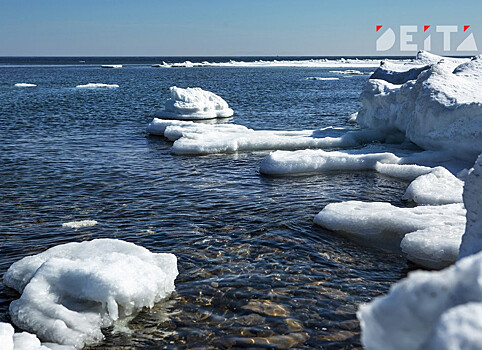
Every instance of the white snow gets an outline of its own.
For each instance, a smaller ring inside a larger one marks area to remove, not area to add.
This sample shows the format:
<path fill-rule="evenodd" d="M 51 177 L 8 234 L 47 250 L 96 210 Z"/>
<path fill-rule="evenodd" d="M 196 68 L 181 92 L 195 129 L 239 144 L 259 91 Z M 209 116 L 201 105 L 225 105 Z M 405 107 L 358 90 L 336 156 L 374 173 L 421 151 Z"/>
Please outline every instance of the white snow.
<path fill-rule="evenodd" d="M 144 307 L 151 307 L 157 302 L 169 296 L 174 289 L 174 281 L 177 275 L 177 266 L 176 257 L 172 254 L 152 253 L 144 248 L 131 243 L 113 239 L 99 239 L 80 243 L 70 243 L 57 246 L 37 255 L 26 257 L 12 265 L 4 276 L 4 283 L 21 293 L 20 299 L 12 302 L 9 309 L 12 321 L 20 328 L 36 334 L 40 339 L 63 345 L 70 345 L 80 349 L 85 345 L 94 344 L 103 339 L 101 329 L 134 314 Z"/>
<path fill-rule="evenodd" d="M 97 225 L 99 223 L 95 220 L 82 220 L 78 221 L 74 221 L 70 222 L 62 223 L 62 227 L 69 228 L 77 229 L 85 227 L 89 227 Z"/>
<path fill-rule="evenodd" d="M 419 350 L 479 350 L 482 340 L 482 251 L 474 255 L 466 257 L 447 269 L 436 272 L 417 271 L 410 273 L 408 277 L 392 287 L 388 295 L 377 298 L 369 304 L 361 306 L 357 315 L 360 321 L 362 330 L 362 342 L 365 349 L 370 350 L 404 350 L 408 349 Z"/>
<path fill-rule="evenodd" d="M 116 84 L 92 83 L 87 83 L 89 84 L 81 85 L 77 85 L 76 88 L 94 89 L 99 88 L 117 88 L 120 86 Z"/>
<path fill-rule="evenodd" d="M 71 346 L 62 346 L 57 344 L 45 343 L 41 344 L 40 340 L 33 334 L 27 333 L 28 332 L 15 333 L 13 326 L 7 323 L 0 323 L 0 345 L 2 350 L 75 350 L 75 348 Z"/>
<path fill-rule="evenodd" d="M 306 80 L 315 80 L 326 81 L 339 80 L 339 78 L 333 77 L 307 77 Z"/>
<path fill-rule="evenodd" d="M 476 56 L 472 60 L 446 58 L 421 52 L 413 62 L 402 64 L 383 64 L 374 73 L 366 84 L 360 97 L 362 105 L 356 120 L 362 127 L 389 130 L 397 130 L 405 133 L 408 139 L 424 149 L 446 151 L 454 157 L 473 161 L 482 151 L 482 90 L 480 86 L 482 79 L 482 56 Z"/>
<path fill-rule="evenodd" d="M 463 237 L 462 244 L 460 248 L 460 258 L 482 251 L 482 154 L 481 154 L 470 171 L 466 181 L 463 195 L 465 206 L 467 210 L 467 220 L 466 231 Z"/>
<path fill-rule="evenodd" d="M 381 141 L 386 139 L 386 135 L 376 130 L 357 130 L 341 128 L 327 128 L 315 130 L 289 131 L 255 130 L 237 124 L 204 124 L 189 122 L 163 120 L 155 118 L 146 129 L 149 134 L 165 136 L 174 143 L 172 149 L 173 154 L 181 154 L 200 155 L 220 153 L 232 153 L 246 151 L 254 151 L 280 149 L 285 150 L 293 150 L 307 148 L 356 147 L 375 141 Z"/>
<path fill-rule="evenodd" d="M 226 101 L 219 96 L 211 92 L 198 88 L 187 88 L 185 89 L 174 86 L 170 88 L 170 98 L 165 102 L 164 109 L 156 113 L 156 116 L 160 118 L 179 119 L 196 120 L 203 119 L 224 118 L 232 116 L 234 112 L 228 105 Z"/>
<path fill-rule="evenodd" d="M 18 87 L 34 87 L 38 86 L 36 84 L 26 83 L 17 83 L 13 86 Z"/>
<path fill-rule="evenodd" d="M 106 64 L 108 65 L 101 65 L 102 68 L 121 68 L 124 66 L 120 65 L 112 65 Z"/>

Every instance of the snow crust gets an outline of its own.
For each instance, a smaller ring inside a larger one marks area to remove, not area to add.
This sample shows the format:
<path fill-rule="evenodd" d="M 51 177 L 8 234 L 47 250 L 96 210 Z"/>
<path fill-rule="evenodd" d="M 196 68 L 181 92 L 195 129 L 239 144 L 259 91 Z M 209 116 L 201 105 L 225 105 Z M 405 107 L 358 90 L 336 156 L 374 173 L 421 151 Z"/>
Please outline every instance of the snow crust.
<path fill-rule="evenodd" d="M 211 92 L 203 90 L 200 88 L 187 88 L 185 89 L 174 86 L 170 88 L 170 98 L 165 102 L 164 109 L 156 113 L 156 116 L 160 118 L 196 120 L 202 119 L 225 118 L 232 116 L 234 113 L 232 109 L 228 106 L 227 102 L 217 95 Z"/>
<path fill-rule="evenodd" d="M 115 84 L 94 83 L 93 83 L 87 83 L 89 84 L 81 85 L 77 85 L 76 88 L 92 89 L 101 88 L 119 88 L 119 85 Z"/>
<path fill-rule="evenodd" d="M 62 227 L 69 228 L 77 229 L 85 227 L 89 227 L 97 225 L 99 223 L 95 220 L 82 220 L 78 221 L 74 221 L 70 222 L 62 223 Z"/>
<path fill-rule="evenodd" d="M 18 87 L 34 87 L 38 86 L 36 84 L 28 83 L 17 83 L 13 86 Z"/>
<path fill-rule="evenodd" d="M 454 157 L 473 161 L 482 151 L 482 90 L 480 86 L 482 79 L 482 57 L 478 56 L 471 59 L 453 59 L 420 52 L 413 62 L 401 64 L 384 62 L 374 73 L 366 84 L 360 97 L 362 105 L 357 117 L 357 122 L 364 128 L 384 129 L 387 133 L 394 130 L 403 132 L 410 141 L 427 150 L 445 150 Z"/>
<path fill-rule="evenodd" d="M 79 349 L 86 345 L 95 344 L 104 338 L 100 328 L 108 327 L 117 321 L 133 315 L 144 307 L 151 307 L 157 302 L 169 296 L 174 289 L 174 281 L 178 273 L 176 257 L 172 254 L 151 253 L 149 250 L 131 243 L 113 239 L 98 239 L 79 243 L 70 243 L 57 246 L 39 254 L 26 257 L 12 265 L 4 276 L 4 284 L 21 292 L 21 297 L 11 303 L 9 310 L 12 321 L 20 328 L 36 334 L 41 339 L 61 345 L 69 345 Z"/>
<path fill-rule="evenodd" d="M 362 330 L 362 342 L 366 350 L 403 350 L 407 349 L 422 350 L 438 350 L 442 349 L 451 350 L 479 350 L 482 339 L 482 252 L 460 259 L 455 265 L 444 270 L 436 272 L 417 271 L 410 273 L 408 277 L 392 287 L 388 295 L 377 298 L 369 304 L 361 306 L 357 315 L 360 321 Z"/>

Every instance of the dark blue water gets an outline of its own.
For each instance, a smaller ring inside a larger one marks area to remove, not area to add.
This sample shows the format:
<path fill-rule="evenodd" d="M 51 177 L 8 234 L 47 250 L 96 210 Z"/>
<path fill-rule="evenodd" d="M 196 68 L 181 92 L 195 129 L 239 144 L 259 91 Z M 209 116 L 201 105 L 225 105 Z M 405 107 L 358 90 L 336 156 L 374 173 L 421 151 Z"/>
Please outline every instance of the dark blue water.
<path fill-rule="evenodd" d="M 329 69 L 307 68 L 189 68 L 155 69 L 146 64 L 132 64 L 120 69 L 102 69 L 97 65 L 59 65 L 33 66 L 11 59 L 0 70 L 0 277 L 14 261 L 58 244 L 104 237 L 118 238 L 144 246 L 155 252 L 171 252 L 177 255 L 180 273 L 176 281 L 176 292 L 170 300 L 140 314 L 130 322 L 131 333 L 116 333 L 106 330 L 106 340 L 97 349 L 210 348 L 249 347 L 280 348 L 360 348 L 359 329 L 355 314 L 358 305 L 388 290 L 389 286 L 403 275 L 408 265 L 400 256 L 362 247 L 312 225 L 313 217 L 328 203 L 352 199 L 393 201 L 401 196 L 407 184 L 369 172 L 337 173 L 306 177 L 276 178 L 261 176 L 258 171 L 260 161 L 266 156 L 266 152 L 194 157 L 172 156 L 170 150 L 171 144 L 163 138 L 146 136 L 144 129 L 168 95 L 169 86 L 191 87 L 198 86 L 222 96 L 236 112 L 232 122 L 254 128 L 293 130 L 318 128 L 332 125 L 349 127 L 345 118 L 359 108 L 358 96 L 367 76 L 342 77 L 335 81 L 305 80 L 312 76 L 336 76 Z M 19 295 L 0 284 L 0 321 L 9 321 L 8 304 Z M 99 225 L 77 230 L 62 228 L 62 222 L 95 218 Z M 120 84 L 118 89 L 75 89 L 76 85 L 90 83 Z M 17 82 L 35 83 L 37 88 L 15 88 Z"/>

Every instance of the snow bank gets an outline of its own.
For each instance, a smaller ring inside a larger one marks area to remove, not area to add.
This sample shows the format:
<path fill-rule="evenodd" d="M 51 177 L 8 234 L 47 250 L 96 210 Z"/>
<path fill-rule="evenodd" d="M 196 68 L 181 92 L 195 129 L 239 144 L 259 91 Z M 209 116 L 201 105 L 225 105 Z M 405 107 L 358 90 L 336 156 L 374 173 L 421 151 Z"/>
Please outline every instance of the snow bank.
<path fill-rule="evenodd" d="M 94 344 L 103 339 L 101 328 L 110 326 L 115 321 L 134 314 L 144 307 L 151 307 L 157 302 L 169 296 L 174 289 L 174 281 L 177 275 L 176 257 L 171 254 L 151 253 L 147 249 L 123 241 L 111 239 L 99 239 L 80 243 L 71 243 L 57 246 L 37 255 L 27 257 L 13 264 L 4 276 L 4 283 L 22 293 L 21 297 L 10 305 L 11 320 L 19 327 L 35 334 L 40 338 L 54 343 L 73 346 L 80 349 L 85 345 Z"/>
<path fill-rule="evenodd" d="M 234 112 L 222 98 L 211 92 L 203 90 L 200 88 L 189 88 L 183 89 L 174 86 L 170 88 L 170 97 L 165 103 L 165 109 L 156 113 L 156 116 L 160 118 L 197 120 L 202 119 L 224 118 L 232 116 Z"/>
<path fill-rule="evenodd" d="M 464 192 L 463 194 L 465 206 L 467 210 L 467 222 L 466 229 L 460 249 L 460 258 L 482 251 L 482 154 L 481 154 L 470 171 L 466 182 Z"/>
<path fill-rule="evenodd" d="M 81 221 L 77 221 L 67 222 L 62 224 L 62 227 L 66 228 L 70 228 L 77 229 L 85 227 L 89 227 L 97 225 L 98 222 L 95 220 L 79 220 Z"/>
<path fill-rule="evenodd" d="M 401 64 L 384 63 L 377 69 L 366 84 L 360 97 L 362 105 L 357 117 L 357 122 L 364 128 L 382 129 L 387 131 L 396 130 L 403 132 L 407 138 L 422 148 L 430 150 L 445 150 L 454 157 L 473 161 L 482 151 L 482 90 L 480 86 L 482 82 L 482 56 L 475 57 L 471 60 L 463 59 L 451 59 L 420 52 L 413 62 Z"/>
<path fill-rule="evenodd" d="M 36 84 L 26 83 L 17 83 L 13 86 L 18 87 L 34 87 L 38 86 Z"/>
<path fill-rule="evenodd" d="M 41 344 L 40 340 L 33 334 L 27 333 L 28 332 L 16 333 L 15 334 L 14 329 L 9 323 L 0 323 L 0 343 L 2 350 L 75 350 L 75 348 L 71 346 L 63 346 L 56 344 L 47 343 Z"/>
<path fill-rule="evenodd" d="M 419 271 L 411 273 L 408 277 L 392 287 L 388 295 L 377 298 L 367 305 L 361 306 L 357 315 L 360 321 L 362 330 L 362 343 L 367 350 L 383 349 L 396 350 L 412 349 L 417 350 L 453 350 L 457 349 L 472 350 L 480 349 L 482 341 L 482 252 L 459 260 L 455 265 L 438 272 L 425 272 Z"/>
<path fill-rule="evenodd" d="M 124 66 L 120 65 L 101 65 L 101 68 L 110 68 L 112 69 L 121 68 Z"/>
<path fill-rule="evenodd" d="M 164 136 L 173 142 L 172 153 L 177 154 L 202 155 L 220 153 L 232 153 L 246 151 L 254 151 L 280 149 L 285 150 L 293 150 L 307 148 L 353 147 L 358 147 L 367 143 L 385 140 L 387 136 L 376 130 L 357 130 L 331 127 L 317 130 L 287 131 L 257 130 L 250 129 L 240 125 L 232 124 L 216 124 L 212 125 L 178 121 L 171 121 L 154 118 L 147 128 L 147 133 Z"/>
<path fill-rule="evenodd" d="M 120 86 L 116 84 L 112 84 L 94 83 L 87 83 L 89 84 L 81 85 L 77 85 L 76 88 L 97 89 L 95 88 L 117 88 Z"/>

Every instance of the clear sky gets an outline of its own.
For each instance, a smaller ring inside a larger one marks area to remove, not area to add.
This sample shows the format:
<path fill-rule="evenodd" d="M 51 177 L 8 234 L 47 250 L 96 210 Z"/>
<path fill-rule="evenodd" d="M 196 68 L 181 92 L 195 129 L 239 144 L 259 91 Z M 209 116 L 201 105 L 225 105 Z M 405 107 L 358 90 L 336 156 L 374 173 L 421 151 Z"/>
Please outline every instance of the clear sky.
<path fill-rule="evenodd" d="M 478 47 L 482 48 L 482 1 L 428 0 L 379 1 L 367 0 L 167 0 L 0 0 L 0 56 L 74 56 L 105 55 L 155 56 L 278 55 L 376 55 L 375 41 L 386 28 L 391 27 L 397 34 L 395 48 L 380 55 L 399 55 L 398 31 L 400 24 L 419 25 L 418 42 L 423 43 L 423 25 L 459 25 L 459 32 L 453 35 L 453 49 L 470 31 L 474 34 Z M 432 42 L 433 52 L 441 53 L 442 38 L 440 33 L 436 34 L 432 26 L 433 33 Z M 374 32 L 377 24 L 385 25 L 379 33 Z M 462 27 L 465 23 L 472 26 L 465 34 Z"/>

